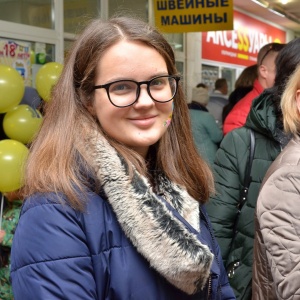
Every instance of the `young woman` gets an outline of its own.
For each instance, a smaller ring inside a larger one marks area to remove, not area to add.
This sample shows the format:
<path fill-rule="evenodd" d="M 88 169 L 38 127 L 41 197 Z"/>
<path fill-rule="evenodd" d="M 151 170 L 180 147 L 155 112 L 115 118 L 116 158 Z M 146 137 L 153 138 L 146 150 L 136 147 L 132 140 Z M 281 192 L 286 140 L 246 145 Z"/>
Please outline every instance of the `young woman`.
<path fill-rule="evenodd" d="M 292 139 L 272 164 L 268 170 L 264 179 L 257 202 L 255 225 L 256 229 L 254 247 L 253 292 L 253 299 L 295 299 L 299 298 L 300 282 L 298 279 L 300 268 L 300 243 L 299 238 L 300 216 L 300 210 L 299 206 L 300 202 L 300 140 L 299 136 L 300 130 L 300 65 L 290 79 L 282 96 L 281 105 L 283 115 L 284 129 L 289 133 L 293 135 Z"/>
<path fill-rule="evenodd" d="M 33 144 L 27 166 L 25 187 L 26 199 L 13 242 L 11 275 L 15 299 L 231 299 L 235 299 L 224 271 L 218 246 L 213 236 L 211 226 L 203 205 L 207 200 L 213 187 L 213 179 L 208 167 L 198 155 L 192 140 L 187 107 L 179 81 L 172 49 L 162 35 L 145 23 L 131 18 L 119 17 L 106 22 L 98 20 L 91 22 L 78 39 L 69 55 L 58 83 L 46 108 L 44 121 L 39 134 Z"/>

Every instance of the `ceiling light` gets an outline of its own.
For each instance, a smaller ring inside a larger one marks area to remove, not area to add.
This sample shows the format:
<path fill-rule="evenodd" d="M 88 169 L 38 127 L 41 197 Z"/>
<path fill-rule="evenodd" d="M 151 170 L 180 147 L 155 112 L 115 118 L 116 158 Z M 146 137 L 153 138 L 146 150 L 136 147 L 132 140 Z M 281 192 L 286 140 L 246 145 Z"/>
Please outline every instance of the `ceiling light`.
<path fill-rule="evenodd" d="M 268 2 L 267 2 L 263 0 L 253 0 L 251 1 L 265 8 L 269 7 L 268 6 Z"/>
<path fill-rule="evenodd" d="M 281 4 L 286 5 L 288 2 L 288 0 L 281 0 Z"/>
<path fill-rule="evenodd" d="M 285 17 L 286 16 L 284 12 L 280 10 L 279 10 L 276 8 L 271 6 L 267 8 L 269 9 L 268 10 L 277 15 L 281 17 Z"/>

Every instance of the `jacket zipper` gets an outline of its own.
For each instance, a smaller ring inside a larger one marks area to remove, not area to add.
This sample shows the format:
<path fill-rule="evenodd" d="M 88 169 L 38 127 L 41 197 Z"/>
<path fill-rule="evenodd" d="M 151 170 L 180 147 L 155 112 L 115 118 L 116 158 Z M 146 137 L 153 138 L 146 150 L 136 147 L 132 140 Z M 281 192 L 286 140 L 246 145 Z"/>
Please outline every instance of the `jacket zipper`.
<path fill-rule="evenodd" d="M 200 216 L 202 216 L 206 224 L 211 236 L 212 240 L 213 249 L 215 250 L 216 248 L 215 243 L 215 239 L 212 231 L 206 218 L 206 217 L 202 211 L 200 206 Z M 212 294 L 212 274 L 210 274 L 208 286 L 208 298 L 206 299 L 210 300 L 210 298 Z M 215 254 L 214 256 L 219 267 L 220 269 L 220 263 L 217 256 Z M 221 291 L 218 285 L 217 290 L 218 288 L 218 293 L 221 300 Z"/>
<path fill-rule="evenodd" d="M 212 283 L 211 275 L 209 276 L 208 289 L 207 300 L 210 300 L 211 295 Z"/>

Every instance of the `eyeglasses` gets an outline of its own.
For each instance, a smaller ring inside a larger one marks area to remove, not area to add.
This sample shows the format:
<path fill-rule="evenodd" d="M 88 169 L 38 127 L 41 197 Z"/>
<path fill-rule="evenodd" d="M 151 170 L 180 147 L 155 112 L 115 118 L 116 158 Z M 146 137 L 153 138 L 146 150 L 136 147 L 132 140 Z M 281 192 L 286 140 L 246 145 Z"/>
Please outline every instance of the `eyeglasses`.
<path fill-rule="evenodd" d="M 163 76 L 159 76 L 155 77 L 148 81 L 142 81 L 138 82 L 133 80 L 119 80 L 102 85 L 94 86 L 94 89 L 98 89 L 105 88 L 110 102 L 115 106 L 121 108 L 130 106 L 137 102 L 139 97 L 142 83 L 147 85 L 147 91 L 152 100 L 156 102 L 163 103 L 171 101 L 177 93 L 178 85 L 180 78 L 179 76 L 171 75 L 167 75 Z"/>
<path fill-rule="evenodd" d="M 263 61 L 271 51 L 278 52 L 284 47 L 284 44 L 277 43 L 274 43 L 270 44 L 270 45 L 268 49 L 262 57 L 260 62 L 259 65 L 260 67 L 263 63 Z"/>

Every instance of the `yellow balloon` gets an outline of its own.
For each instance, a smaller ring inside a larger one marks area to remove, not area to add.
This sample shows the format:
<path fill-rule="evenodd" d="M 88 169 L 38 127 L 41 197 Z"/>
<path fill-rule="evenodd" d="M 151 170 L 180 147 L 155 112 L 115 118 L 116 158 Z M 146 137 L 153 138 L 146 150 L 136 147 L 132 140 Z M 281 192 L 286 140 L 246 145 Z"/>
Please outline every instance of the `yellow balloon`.
<path fill-rule="evenodd" d="M 35 84 L 36 82 L 36 88 L 41 98 L 45 101 L 49 101 L 50 99 L 51 90 L 58 80 L 62 70 L 63 66 L 62 64 L 54 62 L 49 62 L 51 63 L 47 63 L 41 67 L 38 71 L 36 75 Z"/>
<path fill-rule="evenodd" d="M 11 110 L 5 114 L 3 121 L 3 128 L 6 135 L 11 139 L 16 140 L 25 144 L 31 142 L 33 138 L 38 131 L 42 122 L 42 116 L 40 112 L 26 104 L 22 104 L 15 107 Z"/>
<path fill-rule="evenodd" d="M 23 185 L 24 170 L 24 166 L 29 152 L 28 148 L 23 144 L 17 141 L 7 139 L 0 141 L 0 192 L 4 193 L 5 192 L 9 192 L 17 190 Z"/>
<path fill-rule="evenodd" d="M 25 86 L 24 81 L 21 75 L 15 69 L 5 65 L 0 65 L 0 113 L 4 113 L 8 111 L 14 107 L 19 104 L 23 97 L 25 90 Z"/>

